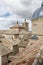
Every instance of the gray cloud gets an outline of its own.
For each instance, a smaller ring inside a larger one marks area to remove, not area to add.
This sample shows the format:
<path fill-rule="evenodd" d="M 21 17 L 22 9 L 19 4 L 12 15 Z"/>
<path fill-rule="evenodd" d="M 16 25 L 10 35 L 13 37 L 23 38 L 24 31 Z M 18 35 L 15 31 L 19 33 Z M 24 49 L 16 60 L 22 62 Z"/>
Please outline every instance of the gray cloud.
<path fill-rule="evenodd" d="M 15 10 L 13 9 L 13 12 L 17 14 L 18 16 L 22 16 L 23 18 L 27 18 L 27 19 L 31 18 L 34 11 L 39 7 L 40 7 L 40 5 L 41 1 L 39 0 L 35 1 L 37 0 L 19 0 L 19 6 L 21 6 L 17 8 L 17 6 Z M 15 7 L 11 7 L 13 8 Z"/>
<path fill-rule="evenodd" d="M 9 9 L 14 13 L 12 14 L 15 14 L 19 16 L 22 16 L 24 18 L 29 18 L 27 17 L 31 18 L 33 13 L 36 9 L 36 8 L 40 7 L 40 4 L 41 0 L 14 0 L 16 1 L 12 0 L 9 0 L 9 2 L 8 4 L 8 0 L 5 0 L 7 5 L 8 5 Z"/>
<path fill-rule="evenodd" d="M 0 27 L 4 28 L 3 27 L 6 28 L 6 27 L 9 27 L 10 25 L 13 25 L 15 23 L 15 21 L 13 21 L 13 20 L 16 20 L 17 21 L 17 18 L 19 18 L 19 21 L 21 22 L 21 20 L 23 20 L 25 18 L 29 19 L 30 18 L 31 19 L 33 13 L 37 8 L 40 7 L 41 0 L 0 0 L 0 4 L 1 6 L 4 4 L 5 4 L 6 6 L 4 6 L 2 9 L 5 10 L 5 11 L 3 11 L 4 14 L 7 8 L 8 9 L 8 11 L 12 12 L 13 13 L 13 15 L 16 15 L 12 17 L 7 18 L 6 20 L 8 20 L 8 22 L 6 21 L 0 24 Z M 5 3 L 2 3 L 2 5 L 1 5 L 1 2 L 5 1 Z M 6 9 L 4 9 L 4 7 L 6 8 Z M 2 22 L 1 20 L 0 22 Z M 22 19 L 20 20 L 20 19 Z M 11 22 L 13 22 L 11 23 Z M 2 11 L 1 11 L 2 12 Z M 17 16 L 16 16 L 17 15 Z M 20 17 L 21 17 L 21 18 Z M 12 20 L 12 21 L 11 20 Z M 10 21 L 10 22 L 9 22 Z M 29 22 L 30 23 L 30 22 Z M 1 29 L 1 28 L 0 28 Z"/>
<path fill-rule="evenodd" d="M 23 11 L 17 11 L 16 14 L 23 17 L 23 18 L 27 19 L 31 18 L 32 14 L 31 11 L 27 10 Z"/>
<path fill-rule="evenodd" d="M 27 6 L 29 6 L 32 2 L 34 0 L 21 0 L 22 5 Z"/>

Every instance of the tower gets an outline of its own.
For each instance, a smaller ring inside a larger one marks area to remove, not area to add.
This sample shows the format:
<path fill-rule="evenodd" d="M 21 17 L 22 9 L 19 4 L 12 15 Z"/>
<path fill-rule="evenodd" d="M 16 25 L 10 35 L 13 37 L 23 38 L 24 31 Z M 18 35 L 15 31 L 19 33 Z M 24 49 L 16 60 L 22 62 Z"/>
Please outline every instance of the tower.
<path fill-rule="evenodd" d="M 28 23 L 27 23 L 25 18 L 23 25 L 24 26 L 26 31 L 28 31 Z"/>

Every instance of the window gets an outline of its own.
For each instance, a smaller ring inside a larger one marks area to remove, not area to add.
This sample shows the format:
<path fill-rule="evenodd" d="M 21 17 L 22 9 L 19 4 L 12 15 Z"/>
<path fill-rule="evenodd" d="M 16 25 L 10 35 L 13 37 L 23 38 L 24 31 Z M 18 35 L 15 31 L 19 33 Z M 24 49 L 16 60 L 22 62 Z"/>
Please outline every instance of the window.
<path fill-rule="evenodd" d="M 37 24 L 34 24 L 34 29 L 33 27 L 35 33 L 36 31 L 37 33 Z"/>

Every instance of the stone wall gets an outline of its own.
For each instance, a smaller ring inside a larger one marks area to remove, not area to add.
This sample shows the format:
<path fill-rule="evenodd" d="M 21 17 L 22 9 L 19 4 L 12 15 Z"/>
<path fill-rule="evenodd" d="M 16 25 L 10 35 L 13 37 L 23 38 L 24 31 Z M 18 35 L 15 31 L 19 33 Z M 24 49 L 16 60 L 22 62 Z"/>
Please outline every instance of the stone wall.
<path fill-rule="evenodd" d="M 43 34 L 43 17 L 39 17 L 41 18 L 37 18 L 33 20 L 32 21 L 32 33 L 35 34 Z M 35 33 L 34 29 L 34 26 L 36 23 L 37 27 L 37 31 Z"/>

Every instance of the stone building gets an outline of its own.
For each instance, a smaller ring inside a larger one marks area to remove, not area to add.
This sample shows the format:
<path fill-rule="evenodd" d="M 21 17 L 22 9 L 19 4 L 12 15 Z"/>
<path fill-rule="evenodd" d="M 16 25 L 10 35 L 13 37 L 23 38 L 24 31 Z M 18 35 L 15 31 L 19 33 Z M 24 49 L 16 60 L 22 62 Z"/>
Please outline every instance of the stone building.
<path fill-rule="evenodd" d="M 6 38 L 10 38 L 14 40 L 17 39 L 20 34 L 22 35 L 20 32 L 23 30 L 28 31 L 29 31 L 28 28 L 29 30 L 28 25 L 28 24 L 25 19 L 24 24 L 23 22 L 21 26 L 18 22 L 17 20 L 17 23 L 13 26 L 9 28 L 11 29 L 7 30 L 0 30 L 0 34 L 3 34 Z M 23 35 L 24 34 L 25 33 L 24 31 Z"/>
<path fill-rule="evenodd" d="M 2 43 L 0 43 L 0 65 L 6 65 L 8 62 L 8 57 L 11 52 L 12 52 L 11 49 L 6 46 Z"/>
<path fill-rule="evenodd" d="M 43 35 L 43 2 L 41 6 L 41 7 L 37 9 L 34 13 L 32 17 L 32 33 L 34 34 Z"/>
<path fill-rule="evenodd" d="M 26 20 L 25 19 L 21 26 L 18 22 L 17 20 L 17 23 L 13 26 L 9 28 L 15 30 L 18 32 L 22 30 L 24 30 L 28 31 L 29 27 L 28 29 L 28 24 Z"/>
<path fill-rule="evenodd" d="M 11 50 L 12 50 L 12 53 L 8 55 L 14 55 L 18 53 L 19 52 L 19 48 L 18 43 L 21 41 L 19 39 L 15 40 L 14 40 L 7 38 L 6 38 L 2 35 L 0 35 L 0 43 L 1 43 L 7 47 Z"/>
<path fill-rule="evenodd" d="M 43 43 L 43 2 L 41 6 L 41 7 L 36 10 L 33 14 L 32 19 L 32 35 L 36 35 L 39 39 L 39 42 L 42 43 Z"/>
<path fill-rule="evenodd" d="M 31 36 L 31 33 L 25 30 L 21 30 L 23 31 L 20 31 L 18 39 L 20 39 L 21 40 L 18 45 L 19 47 L 19 52 L 21 52 L 27 47 L 29 40 Z"/>
<path fill-rule="evenodd" d="M 8 47 L 12 50 L 12 53 L 8 55 L 14 55 L 18 53 L 19 53 L 19 48 L 18 43 L 21 41 L 19 40 L 12 41 L 14 40 L 7 38 L 3 39 L 2 40 L 4 45 Z"/>
<path fill-rule="evenodd" d="M 21 49 L 24 49 L 28 44 L 30 36 L 31 36 L 30 32 L 23 30 L 18 33 L 20 35 L 16 39 L 13 39 L 9 37 L 6 38 L 6 36 L 5 36 L 5 39 L 3 39 L 3 41 L 6 46 L 10 47 L 10 49 L 12 49 L 15 55 L 15 53 L 17 53 L 22 50 Z M 15 35 L 16 33 L 14 33 L 12 32 L 11 34 L 10 32 L 7 32 L 7 35 L 9 36 L 9 35 L 12 36 Z M 8 34 L 10 34 L 8 35 Z M 15 49 L 16 48 L 16 49 Z"/>
<path fill-rule="evenodd" d="M 13 26 L 9 28 L 12 29 L 18 32 L 22 30 L 23 29 L 25 29 L 24 26 L 20 25 L 17 20 L 17 23 Z"/>
<path fill-rule="evenodd" d="M 17 20 L 17 22 L 14 26 L 10 27 L 10 29 L 15 31 L 19 33 L 20 31 L 24 30 L 29 31 L 28 28 L 29 30 L 28 25 L 28 24 L 25 19 L 24 24 L 23 22 L 21 26 L 18 22 Z M 18 34 L 16 34 L 15 33 L 14 38 L 16 38 L 20 35 Z"/>

